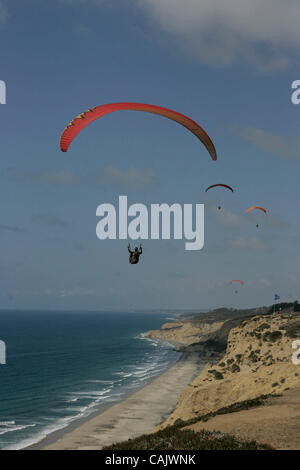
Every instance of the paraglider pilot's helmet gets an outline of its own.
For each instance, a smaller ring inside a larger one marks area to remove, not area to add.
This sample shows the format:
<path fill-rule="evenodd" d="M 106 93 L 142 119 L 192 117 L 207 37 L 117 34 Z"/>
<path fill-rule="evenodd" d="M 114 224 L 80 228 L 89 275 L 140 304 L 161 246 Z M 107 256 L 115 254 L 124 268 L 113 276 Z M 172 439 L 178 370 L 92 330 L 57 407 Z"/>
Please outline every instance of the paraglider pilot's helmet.
<path fill-rule="evenodd" d="M 138 251 L 138 247 L 135 247 L 135 251 L 137 252 Z"/>

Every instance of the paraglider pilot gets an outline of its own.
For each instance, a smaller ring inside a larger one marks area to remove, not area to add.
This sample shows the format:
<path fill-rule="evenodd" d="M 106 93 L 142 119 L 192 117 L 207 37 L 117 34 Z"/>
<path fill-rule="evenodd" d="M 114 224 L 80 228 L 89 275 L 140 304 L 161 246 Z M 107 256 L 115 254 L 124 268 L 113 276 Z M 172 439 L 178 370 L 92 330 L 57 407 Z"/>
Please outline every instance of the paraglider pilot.
<path fill-rule="evenodd" d="M 139 262 L 139 258 L 142 253 L 142 246 L 140 243 L 140 251 L 136 246 L 133 252 L 131 249 L 130 244 L 128 244 L 128 252 L 130 253 L 129 260 L 130 264 L 136 264 Z"/>

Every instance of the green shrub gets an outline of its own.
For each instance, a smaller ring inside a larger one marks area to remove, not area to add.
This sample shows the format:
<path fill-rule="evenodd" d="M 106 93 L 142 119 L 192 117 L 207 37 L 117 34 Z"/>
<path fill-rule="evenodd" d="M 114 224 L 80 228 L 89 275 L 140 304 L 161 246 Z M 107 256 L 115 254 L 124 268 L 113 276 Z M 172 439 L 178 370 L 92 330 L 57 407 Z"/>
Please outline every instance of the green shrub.
<path fill-rule="evenodd" d="M 278 330 L 274 330 L 276 331 L 268 331 L 264 334 L 263 339 L 264 341 L 268 342 L 272 342 L 272 343 L 277 341 L 278 340 L 282 337 L 282 332 Z"/>

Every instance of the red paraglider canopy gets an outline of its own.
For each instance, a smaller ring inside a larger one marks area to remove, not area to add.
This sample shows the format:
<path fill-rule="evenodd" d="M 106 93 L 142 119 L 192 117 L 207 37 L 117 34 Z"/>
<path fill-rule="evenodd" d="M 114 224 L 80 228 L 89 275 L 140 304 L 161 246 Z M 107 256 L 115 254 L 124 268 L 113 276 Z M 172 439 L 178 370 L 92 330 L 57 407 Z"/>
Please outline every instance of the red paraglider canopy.
<path fill-rule="evenodd" d="M 90 123 L 99 118 L 111 112 L 122 110 L 130 110 L 147 112 L 159 115 L 173 120 L 190 130 L 205 146 L 213 160 L 217 160 L 217 154 L 213 143 L 208 135 L 197 123 L 186 116 L 175 111 L 162 107 L 146 104 L 128 102 L 130 103 L 112 103 L 95 107 L 84 112 L 73 119 L 64 130 L 60 142 L 60 147 L 63 152 L 67 151 L 71 143 L 78 133 Z"/>

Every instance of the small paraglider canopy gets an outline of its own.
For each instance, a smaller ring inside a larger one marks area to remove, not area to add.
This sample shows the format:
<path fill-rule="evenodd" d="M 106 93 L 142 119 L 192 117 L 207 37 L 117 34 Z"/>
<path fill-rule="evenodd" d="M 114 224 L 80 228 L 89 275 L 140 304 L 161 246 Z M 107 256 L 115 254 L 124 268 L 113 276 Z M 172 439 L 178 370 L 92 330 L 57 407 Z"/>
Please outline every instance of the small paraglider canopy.
<path fill-rule="evenodd" d="M 265 208 L 257 206 L 252 206 L 254 207 L 250 207 L 247 211 L 247 213 L 248 213 L 255 209 L 258 210 L 259 210 L 265 213 L 266 215 L 267 211 Z"/>
<path fill-rule="evenodd" d="M 206 192 L 211 189 L 217 187 L 223 187 L 228 189 L 233 192 L 234 192 L 233 188 L 231 186 L 224 184 L 214 184 L 206 188 L 205 192 Z"/>
<path fill-rule="evenodd" d="M 215 147 L 212 141 L 208 135 L 200 125 L 188 117 L 182 114 L 170 109 L 158 106 L 140 103 L 126 102 L 124 103 L 114 103 L 102 105 L 96 107 L 88 110 L 80 114 L 69 123 L 63 132 L 61 137 L 60 144 L 61 150 L 65 153 L 68 149 L 70 144 L 80 131 L 93 121 L 115 111 L 125 110 L 140 111 L 156 114 L 174 121 L 180 124 L 191 132 L 201 141 L 208 151 L 213 161 L 218 159 Z"/>

